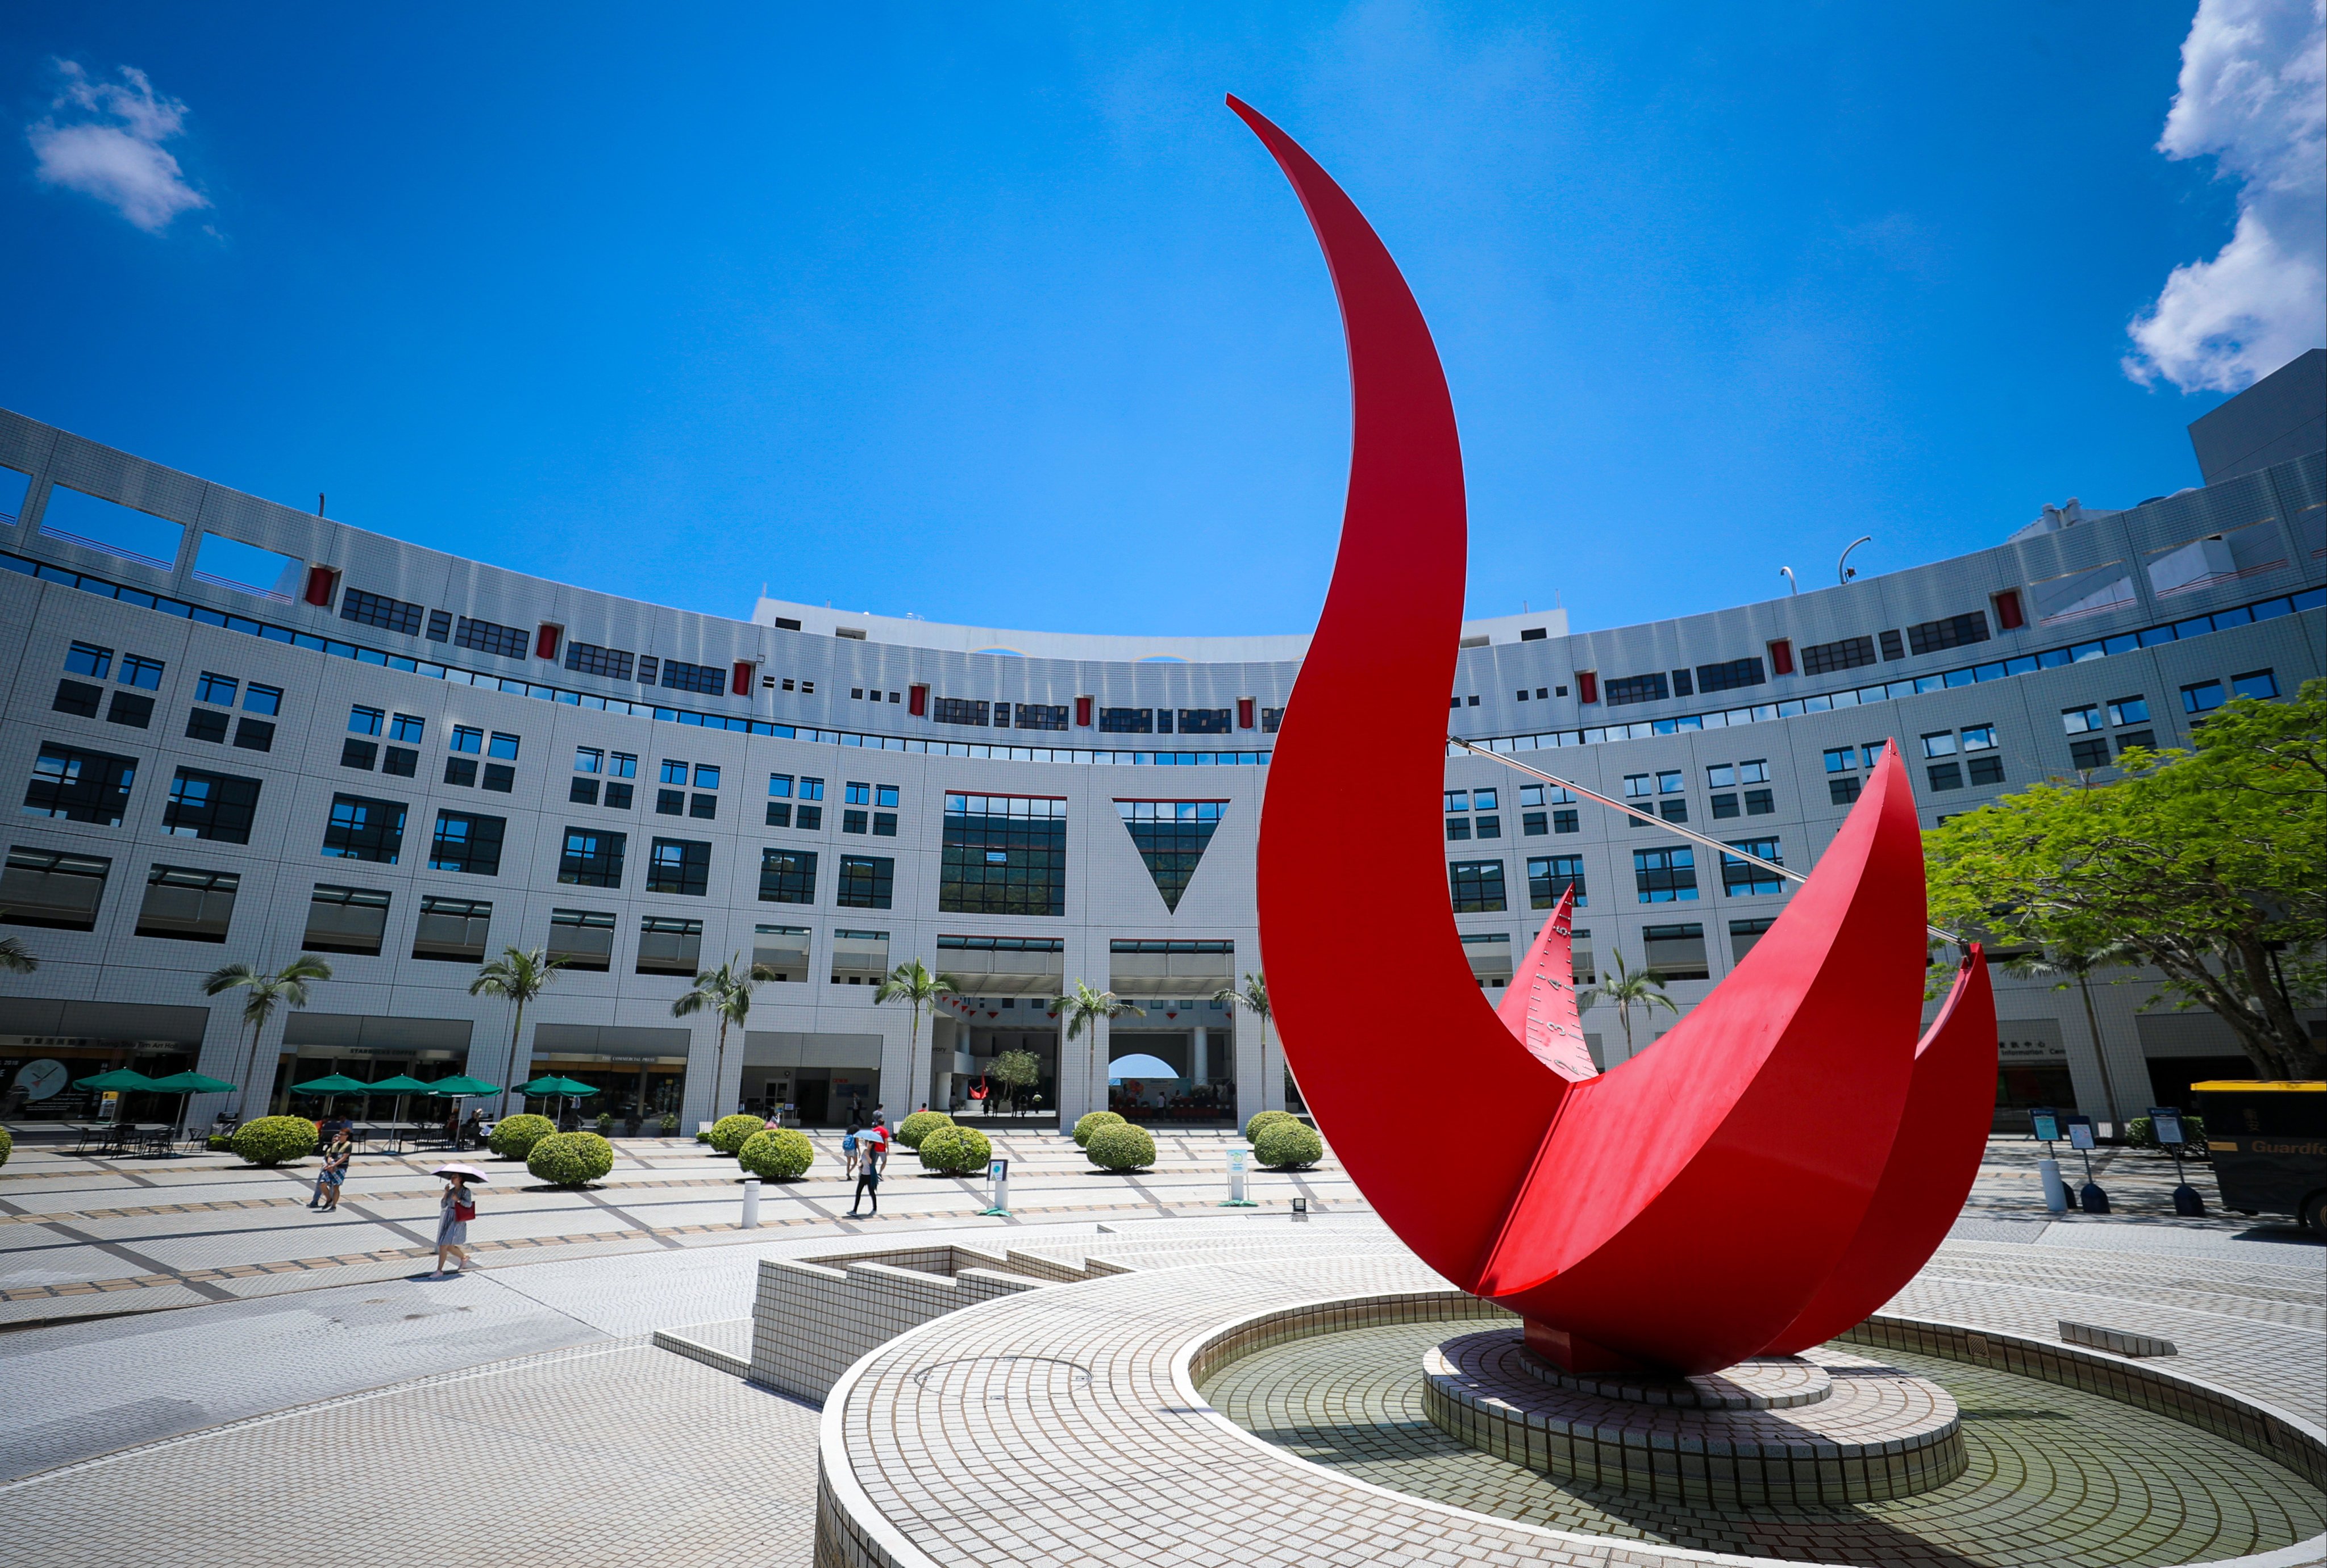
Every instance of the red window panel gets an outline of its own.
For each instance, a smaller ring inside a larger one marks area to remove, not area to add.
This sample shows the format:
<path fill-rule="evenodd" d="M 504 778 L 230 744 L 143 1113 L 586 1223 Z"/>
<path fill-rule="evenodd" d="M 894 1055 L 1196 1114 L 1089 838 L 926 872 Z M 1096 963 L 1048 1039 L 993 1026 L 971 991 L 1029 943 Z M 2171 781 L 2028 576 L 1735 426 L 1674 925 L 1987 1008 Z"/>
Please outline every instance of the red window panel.
<path fill-rule="evenodd" d="M 1598 695 L 1596 671 L 1584 670 L 1575 673 L 1579 703 L 1587 705 L 1598 703 Z"/>
<path fill-rule="evenodd" d="M 1075 698 L 1075 724 L 1079 727 L 1089 727 L 1092 724 L 1094 698 L 1089 695 L 1081 695 Z"/>
<path fill-rule="evenodd" d="M 1249 697 L 1239 697 L 1237 704 L 1238 728 L 1250 730 L 1255 727 L 1256 720 L 1255 714 L 1256 699 Z"/>
<path fill-rule="evenodd" d="M 1767 646 L 1771 674 L 1778 676 L 1789 676 L 1796 672 L 1790 639 L 1781 639 L 1770 641 Z"/>
<path fill-rule="evenodd" d="M 331 607 L 340 574 L 336 570 L 322 565 L 311 565 L 307 577 L 304 598 L 309 604 L 327 609 Z"/>
<path fill-rule="evenodd" d="M 909 689 L 909 712 L 912 716 L 924 717 L 927 714 L 929 686 L 925 684 L 914 684 Z"/>
<path fill-rule="evenodd" d="M 549 623 L 539 623 L 537 630 L 535 649 L 536 656 L 540 658 L 554 660 L 557 658 L 562 630 L 561 627 Z"/>
<path fill-rule="evenodd" d="M 733 663 L 731 681 L 731 693 L 737 695 L 751 695 L 752 679 L 756 666 L 752 661 L 739 661 Z"/>
<path fill-rule="evenodd" d="M 2015 589 L 2003 591 L 1991 596 L 1999 629 L 2008 630 L 2021 629 L 2025 623 L 2019 592 Z"/>

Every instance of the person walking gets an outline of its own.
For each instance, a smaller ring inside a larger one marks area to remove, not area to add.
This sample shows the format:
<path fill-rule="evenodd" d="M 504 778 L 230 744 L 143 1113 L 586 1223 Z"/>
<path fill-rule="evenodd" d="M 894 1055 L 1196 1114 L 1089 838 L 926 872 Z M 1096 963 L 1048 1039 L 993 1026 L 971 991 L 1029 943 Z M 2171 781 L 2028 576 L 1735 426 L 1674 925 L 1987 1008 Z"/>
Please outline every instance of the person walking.
<path fill-rule="evenodd" d="M 871 1215 L 878 1217 L 877 1190 L 881 1180 L 881 1143 L 873 1138 L 869 1130 L 860 1140 L 856 1165 L 856 1184 L 848 1217 L 858 1218 L 858 1204 L 870 1200 Z"/>
<path fill-rule="evenodd" d="M 841 1143 L 845 1170 L 845 1177 L 853 1179 L 856 1173 L 858 1164 L 860 1146 L 859 1127 L 853 1118 L 846 1129 Z"/>
<path fill-rule="evenodd" d="M 338 1206 L 342 1184 L 352 1158 L 352 1146 L 349 1132 L 343 1128 L 335 1132 L 325 1152 L 322 1166 L 316 1182 L 314 1195 L 308 1207 L 325 1212 L 333 1211 Z"/>
<path fill-rule="evenodd" d="M 441 1279 L 458 1273 L 467 1265 L 468 1224 L 476 1215 L 475 1199 L 466 1172 L 455 1171 L 446 1173 L 446 1186 L 440 1202 L 436 1269 L 428 1278 Z M 457 1260 L 457 1266 L 448 1269 L 446 1264 L 448 1254 Z"/>

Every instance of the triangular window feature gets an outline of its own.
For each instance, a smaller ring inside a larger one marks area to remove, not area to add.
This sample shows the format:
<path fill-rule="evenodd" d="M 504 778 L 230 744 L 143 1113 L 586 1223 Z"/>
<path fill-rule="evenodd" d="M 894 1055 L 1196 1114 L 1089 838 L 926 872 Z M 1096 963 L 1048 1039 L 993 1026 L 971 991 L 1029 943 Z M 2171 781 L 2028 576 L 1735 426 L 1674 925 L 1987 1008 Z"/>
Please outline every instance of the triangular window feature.
<path fill-rule="evenodd" d="M 1134 800 L 1117 799 L 1116 807 L 1169 910 L 1174 911 L 1220 824 L 1225 800 Z"/>

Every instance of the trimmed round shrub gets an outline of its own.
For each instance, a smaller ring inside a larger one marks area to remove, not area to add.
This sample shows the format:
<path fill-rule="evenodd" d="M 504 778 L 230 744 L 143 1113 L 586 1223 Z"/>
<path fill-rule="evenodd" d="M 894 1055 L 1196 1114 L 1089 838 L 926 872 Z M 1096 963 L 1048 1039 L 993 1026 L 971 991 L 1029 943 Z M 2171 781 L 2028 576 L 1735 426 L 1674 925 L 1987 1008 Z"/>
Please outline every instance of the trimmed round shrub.
<path fill-rule="evenodd" d="M 1088 1149 L 1093 1135 L 1103 1127 L 1126 1125 L 1124 1116 L 1111 1111 L 1096 1111 L 1081 1116 L 1073 1128 L 1072 1136 L 1079 1146 Z"/>
<path fill-rule="evenodd" d="M 909 1115 L 896 1126 L 895 1134 L 897 1142 L 906 1148 L 918 1150 L 926 1137 L 943 1127 L 954 1125 L 952 1116 L 946 1113 L 923 1109 Z"/>
<path fill-rule="evenodd" d="M 504 1159 L 523 1160 L 541 1139 L 557 1133 L 557 1128 L 550 1118 L 539 1115 L 522 1114 L 503 1118 L 496 1124 L 488 1144 L 493 1153 Z"/>
<path fill-rule="evenodd" d="M 674 1135 L 679 1129 L 679 1121 L 676 1114 L 667 1113 L 659 1119 L 658 1125 L 660 1132 L 664 1136 Z"/>
<path fill-rule="evenodd" d="M 991 1157 L 992 1147 L 987 1136 L 976 1129 L 949 1125 L 929 1133 L 919 1146 L 918 1156 L 925 1171 L 958 1175 L 982 1171 Z"/>
<path fill-rule="evenodd" d="M 595 1118 L 595 1125 L 601 1135 L 611 1134 L 614 1125 L 614 1118 L 611 1112 L 603 1112 Z"/>
<path fill-rule="evenodd" d="M 707 1129 L 697 1130 L 694 1136 L 696 1143 L 708 1145 L 711 1141 L 711 1132 Z"/>
<path fill-rule="evenodd" d="M 752 1136 L 764 1130 L 766 1124 L 764 1118 L 755 1115 L 738 1114 L 720 1118 L 710 1130 L 708 1141 L 714 1150 L 722 1154 L 733 1155 Z"/>
<path fill-rule="evenodd" d="M 2132 1146 L 2143 1148 L 2163 1148 L 2156 1137 L 2153 1119 L 2146 1115 L 2133 1117 L 2125 1125 L 2125 1141 Z M 2185 1159 L 2204 1152 L 2207 1143 L 2203 1118 L 2194 1115 L 2183 1115 L 2181 1118 L 2182 1134 L 2186 1141 L 2183 1150 Z"/>
<path fill-rule="evenodd" d="M 1108 1171 L 1126 1171 L 1144 1169 L 1154 1164 L 1156 1153 L 1153 1138 L 1144 1128 L 1126 1123 L 1104 1126 L 1095 1132 L 1085 1149 L 1092 1162 Z"/>
<path fill-rule="evenodd" d="M 1312 1166 L 1323 1157 L 1324 1146 L 1318 1132 L 1294 1119 L 1265 1126 L 1254 1142 L 1255 1155 L 1261 1166 L 1282 1170 L 1295 1170 Z"/>
<path fill-rule="evenodd" d="M 1248 1120 L 1244 1128 L 1244 1138 L 1257 1148 L 1261 1133 L 1270 1126 L 1284 1124 L 1298 1124 L 1298 1118 L 1286 1112 L 1271 1110 L 1257 1113 Z"/>
<path fill-rule="evenodd" d="M 0 1166 L 4 1166 L 13 1153 L 13 1135 L 5 1128 L 0 1128 Z"/>
<path fill-rule="evenodd" d="M 210 1152 L 232 1153 L 233 1149 L 233 1134 L 214 1133 L 207 1135 L 206 1142 L 206 1149 Z"/>
<path fill-rule="evenodd" d="M 299 1159 L 313 1152 L 318 1138 L 315 1124 L 302 1116 L 269 1115 L 248 1121 L 234 1134 L 232 1150 L 248 1164 L 269 1167 Z"/>
<path fill-rule="evenodd" d="M 764 1179 L 780 1181 L 794 1180 L 806 1172 L 812 1162 L 815 1150 L 806 1134 L 791 1128 L 765 1128 L 744 1142 L 736 1153 L 739 1163 L 746 1170 Z"/>
<path fill-rule="evenodd" d="M 610 1141 L 593 1133 L 578 1132 L 547 1135 L 533 1143 L 527 1161 L 528 1170 L 537 1180 L 556 1186 L 579 1186 L 605 1176 L 612 1168 L 613 1153 Z"/>

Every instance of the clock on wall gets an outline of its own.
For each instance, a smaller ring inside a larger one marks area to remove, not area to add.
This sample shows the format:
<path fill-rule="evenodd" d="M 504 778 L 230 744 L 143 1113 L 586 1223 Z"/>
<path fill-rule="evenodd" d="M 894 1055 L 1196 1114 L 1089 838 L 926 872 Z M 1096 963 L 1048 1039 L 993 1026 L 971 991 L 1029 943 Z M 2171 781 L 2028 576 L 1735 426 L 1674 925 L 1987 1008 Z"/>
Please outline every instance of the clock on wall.
<path fill-rule="evenodd" d="M 42 1059 L 27 1063 L 17 1070 L 14 1081 L 14 1085 L 24 1089 L 28 1101 L 38 1101 L 51 1097 L 66 1087 L 70 1074 L 62 1062 L 51 1059 Z"/>

